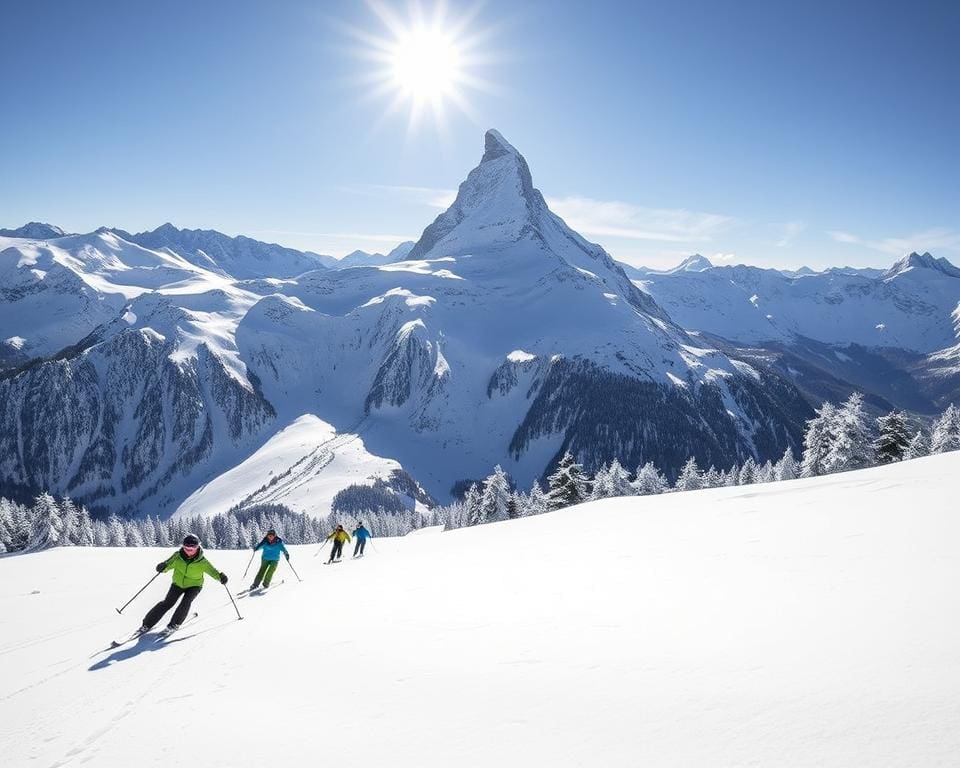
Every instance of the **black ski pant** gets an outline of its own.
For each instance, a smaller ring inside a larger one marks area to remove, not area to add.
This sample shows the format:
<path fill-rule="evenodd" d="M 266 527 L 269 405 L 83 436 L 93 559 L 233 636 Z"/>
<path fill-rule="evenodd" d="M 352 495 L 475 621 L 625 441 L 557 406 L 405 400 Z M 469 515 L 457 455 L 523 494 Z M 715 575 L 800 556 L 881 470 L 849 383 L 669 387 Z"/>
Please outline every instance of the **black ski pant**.
<path fill-rule="evenodd" d="M 343 541 L 334 540 L 331 552 L 330 560 L 338 559 L 342 557 Z"/>
<path fill-rule="evenodd" d="M 201 590 L 201 586 L 183 588 L 172 583 L 165 598 L 154 606 L 146 615 L 143 620 L 143 626 L 151 628 L 180 600 L 178 605 L 171 619 L 170 624 L 179 625 L 186 619 L 192 603 Z"/>
<path fill-rule="evenodd" d="M 358 538 L 356 539 L 354 555 L 355 557 L 364 553 L 365 543 L 366 539 L 362 538 Z"/>

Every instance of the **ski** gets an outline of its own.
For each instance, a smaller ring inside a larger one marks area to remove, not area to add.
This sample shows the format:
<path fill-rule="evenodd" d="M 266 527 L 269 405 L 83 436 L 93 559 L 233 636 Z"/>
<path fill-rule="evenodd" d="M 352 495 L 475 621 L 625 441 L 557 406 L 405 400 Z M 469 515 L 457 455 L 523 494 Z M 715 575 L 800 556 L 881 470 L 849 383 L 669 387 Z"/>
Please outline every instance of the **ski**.
<path fill-rule="evenodd" d="M 236 594 L 237 599 L 241 599 L 245 597 L 264 594 L 266 592 L 272 590 L 285 583 L 285 580 L 281 579 L 280 581 L 272 583 L 270 587 L 265 587 L 261 586 L 253 589 L 249 588 L 241 591 Z"/>
<path fill-rule="evenodd" d="M 139 628 L 125 638 L 112 640 L 109 648 L 114 649 L 138 639 L 150 630 L 145 631 Z"/>
<path fill-rule="evenodd" d="M 187 624 L 198 617 L 198 612 L 194 612 L 188 616 L 180 626 L 175 629 L 168 627 L 158 633 L 155 638 L 155 642 L 160 643 L 181 629 Z"/>
<path fill-rule="evenodd" d="M 332 561 L 327 561 L 323 563 L 324 565 L 335 564 L 341 563 L 343 561 L 341 559 L 337 559 Z"/>

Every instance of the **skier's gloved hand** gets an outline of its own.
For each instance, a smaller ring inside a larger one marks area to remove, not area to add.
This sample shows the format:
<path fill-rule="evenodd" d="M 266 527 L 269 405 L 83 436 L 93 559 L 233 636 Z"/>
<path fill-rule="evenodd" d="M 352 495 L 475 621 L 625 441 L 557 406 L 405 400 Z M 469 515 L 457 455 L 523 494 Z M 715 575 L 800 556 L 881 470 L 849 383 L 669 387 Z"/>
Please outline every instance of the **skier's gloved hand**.
<path fill-rule="evenodd" d="M 226 585 L 228 581 L 228 576 L 224 573 L 220 573 L 220 578 L 219 576 L 220 583 Z"/>
<path fill-rule="evenodd" d="M 290 559 L 290 554 L 285 552 L 284 554 L 287 561 L 291 560 Z"/>
<path fill-rule="evenodd" d="M 156 572 L 161 573 L 165 570 L 166 566 L 166 561 L 159 563 L 156 567 Z"/>

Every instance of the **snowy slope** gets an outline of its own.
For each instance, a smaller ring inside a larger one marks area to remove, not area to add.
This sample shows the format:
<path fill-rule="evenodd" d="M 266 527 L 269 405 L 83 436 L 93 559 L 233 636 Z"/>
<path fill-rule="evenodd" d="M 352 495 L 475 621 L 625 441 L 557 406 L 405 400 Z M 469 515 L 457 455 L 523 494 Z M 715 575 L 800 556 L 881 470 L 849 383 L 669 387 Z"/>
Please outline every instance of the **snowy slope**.
<path fill-rule="evenodd" d="M 370 454 L 365 448 L 362 438 L 353 432 L 339 433 L 331 426 L 311 414 L 304 414 L 276 433 L 262 446 L 239 464 L 201 486 L 178 506 L 176 514 L 182 516 L 215 515 L 236 506 L 279 503 L 298 513 L 304 512 L 314 516 L 325 516 L 331 512 L 333 500 L 337 493 L 352 484 L 368 485 L 376 479 L 388 480 L 392 472 L 403 469 L 397 461 Z"/>
<path fill-rule="evenodd" d="M 954 766 L 960 745 L 960 622 L 957 618 L 960 518 L 952 510 L 960 453 L 891 466 L 809 480 L 594 503 L 539 517 L 446 533 L 424 531 L 399 540 L 376 540 L 364 560 L 323 567 L 311 548 L 294 548 L 293 562 L 306 581 L 299 585 L 283 564 L 284 583 L 271 594 L 238 602 L 246 618 L 238 623 L 220 585 L 209 582 L 197 602 L 202 617 L 165 646 L 146 640 L 117 651 L 100 651 L 111 637 L 124 634 L 165 590 L 159 578 L 122 618 L 113 609 L 143 584 L 164 552 L 157 550 L 61 550 L 0 559 L 0 747 L 5 766 L 170 765 L 188 754 L 192 763 L 233 768 L 335 764 L 342 766 L 623 766 Z M 240 589 L 247 552 L 213 552 L 211 558 Z"/>

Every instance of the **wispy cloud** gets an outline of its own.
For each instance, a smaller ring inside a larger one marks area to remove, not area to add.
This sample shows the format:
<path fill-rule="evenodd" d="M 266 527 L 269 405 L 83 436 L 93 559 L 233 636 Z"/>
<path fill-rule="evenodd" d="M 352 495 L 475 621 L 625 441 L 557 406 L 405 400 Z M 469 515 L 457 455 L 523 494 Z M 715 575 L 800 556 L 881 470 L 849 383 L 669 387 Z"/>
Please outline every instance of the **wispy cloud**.
<path fill-rule="evenodd" d="M 804 223 L 799 221 L 790 221 L 775 225 L 780 229 L 780 238 L 775 242 L 776 247 L 788 247 L 792 246 L 796 238 L 805 228 Z"/>
<path fill-rule="evenodd" d="M 911 251 L 960 250 L 960 232 L 946 228 L 932 228 L 904 237 L 890 237 L 877 240 L 862 237 L 846 231 L 831 231 L 827 233 L 835 242 L 857 245 L 890 255 L 898 256 Z"/>
<path fill-rule="evenodd" d="M 619 201 L 601 201 L 583 197 L 574 196 L 561 198 L 547 198 L 548 205 L 575 230 L 591 236 L 684 243 L 707 242 L 734 224 L 736 220 L 729 216 L 678 209 L 662 209 L 642 207 Z"/>

